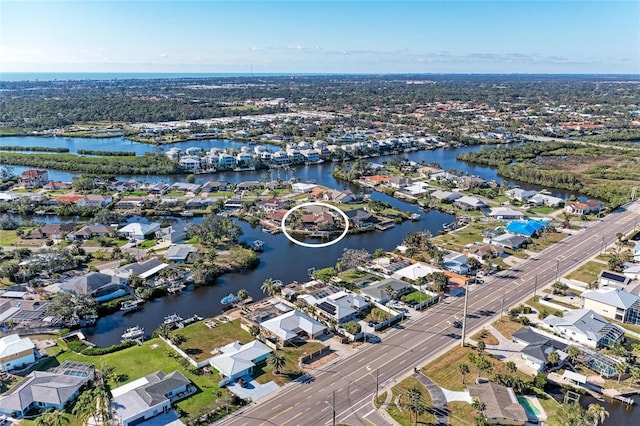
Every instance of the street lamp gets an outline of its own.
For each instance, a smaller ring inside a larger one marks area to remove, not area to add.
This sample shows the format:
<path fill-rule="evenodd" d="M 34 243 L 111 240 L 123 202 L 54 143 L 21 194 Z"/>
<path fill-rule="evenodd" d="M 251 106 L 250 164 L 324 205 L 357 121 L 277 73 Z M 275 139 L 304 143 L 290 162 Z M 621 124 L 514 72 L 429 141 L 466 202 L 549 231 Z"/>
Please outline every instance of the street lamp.
<path fill-rule="evenodd" d="M 534 285 L 533 300 L 535 301 L 537 286 L 537 275 L 538 277 L 537 273 L 534 278 Z"/>
<path fill-rule="evenodd" d="M 462 326 L 461 347 L 464 347 L 465 342 L 465 338 L 467 323 L 467 314 L 468 302 L 468 298 L 470 287 L 468 283 L 467 284 L 465 290 L 464 310 L 463 315 Z"/>
<path fill-rule="evenodd" d="M 559 277 L 559 262 L 560 262 L 557 258 L 556 261 L 556 282 L 558 281 Z"/>
<path fill-rule="evenodd" d="M 329 403 L 329 402 L 325 400 L 324 402 L 330 406 L 332 410 L 332 426 L 336 426 L 336 420 L 335 401 L 335 391 L 333 391 L 333 396 L 332 403 Z"/>

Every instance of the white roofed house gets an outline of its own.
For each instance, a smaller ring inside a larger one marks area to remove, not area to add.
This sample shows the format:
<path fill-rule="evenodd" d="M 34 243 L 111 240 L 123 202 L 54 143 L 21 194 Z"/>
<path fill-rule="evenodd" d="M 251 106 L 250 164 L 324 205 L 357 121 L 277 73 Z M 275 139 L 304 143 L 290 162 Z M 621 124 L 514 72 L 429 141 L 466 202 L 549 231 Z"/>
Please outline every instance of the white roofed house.
<path fill-rule="evenodd" d="M 624 330 L 620 327 L 611 323 L 601 316 L 590 309 L 581 309 L 565 312 L 562 318 L 554 315 L 550 315 L 543 320 L 544 326 L 559 334 L 561 337 L 578 342 L 586 346 L 594 348 L 605 347 L 609 347 L 616 342 L 621 342 L 624 338 Z"/>
<path fill-rule="evenodd" d="M 89 272 L 89 273 L 75 278 L 60 284 L 59 288 L 63 291 L 94 297 L 98 302 L 103 302 L 125 295 L 127 291 L 127 287 L 125 281 L 114 276 L 96 272 Z"/>
<path fill-rule="evenodd" d="M 318 308 L 318 313 L 330 319 L 334 319 L 340 324 L 353 320 L 359 315 L 369 308 L 369 304 L 361 295 L 341 291 L 327 296 L 317 301 L 316 307 Z"/>
<path fill-rule="evenodd" d="M 513 200 L 520 201 L 528 201 L 531 197 L 535 196 L 538 192 L 533 190 L 527 190 L 520 188 L 514 188 L 504 192 L 506 196 Z"/>
<path fill-rule="evenodd" d="M 463 196 L 454 201 L 454 206 L 461 208 L 463 210 L 479 210 L 487 207 L 485 202 L 475 197 L 467 196 Z"/>
<path fill-rule="evenodd" d="M 128 280 L 131 275 L 134 274 L 139 277 L 148 281 L 152 281 L 158 274 L 170 266 L 157 258 L 152 258 L 145 261 L 128 264 L 118 269 L 115 273 L 116 276 L 123 280 Z"/>
<path fill-rule="evenodd" d="M 210 365 L 216 369 L 227 383 L 231 382 L 236 379 L 252 373 L 254 367 L 268 358 L 272 350 L 260 341 L 255 340 L 243 345 L 237 341 L 229 344 L 218 349 L 221 354 L 214 357 L 209 360 Z"/>
<path fill-rule="evenodd" d="M 142 240 L 148 237 L 153 237 L 160 229 L 160 224 L 155 222 L 150 224 L 142 223 L 131 223 L 123 227 L 118 230 L 118 235 L 131 239 Z"/>
<path fill-rule="evenodd" d="M 507 207 L 500 207 L 496 208 L 492 208 L 488 215 L 490 217 L 492 217 L 498 220 L 523 220 L 526 218 L 525 214 L 517 210 L 512 209 Z"/>
<path fill-rule="evenodd" d="M 637 314 L 640 310 L 640 299 L 637 295 L 626 292 L 618 288 L 601 288 L 601 289 L 586 291 L 581 296 L 583 302 L 582 307 L 589 309 L 607 318 L 623 322 L 627 322 L 636 324 L 640 323 L 640 319 Z"/>
<path fill-rule="evenodd" d="M 0 370 L 7 371 L 17 369 L 35 363 L 35 346 L 29 337 L 20 338 L 19 334 L 11 334 L 0 339 Z"/>
<path fill-rule="evenodd" d="M 315 339 L 323 334 L 328 330 L 326 326 L 298 310 L 293 310 L 279 316 L 260 323 L 261 327 L 277 338 L 280 344 L 284 346 L 304 336 L 307 336 Z"/>

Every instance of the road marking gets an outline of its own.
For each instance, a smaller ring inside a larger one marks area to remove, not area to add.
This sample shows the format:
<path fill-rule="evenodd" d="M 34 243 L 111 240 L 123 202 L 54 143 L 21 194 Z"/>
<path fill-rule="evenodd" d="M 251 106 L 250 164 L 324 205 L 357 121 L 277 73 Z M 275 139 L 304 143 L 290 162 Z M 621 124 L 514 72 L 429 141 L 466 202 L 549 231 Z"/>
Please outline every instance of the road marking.
<path fill-rule="evenodd" d="M 364 418 L 365 418 L 372 414 L 372 413 L 376 411 L 377 410 L 373 409 L 369 411 L 369 412 L 362 416 Z"/>
<path fill-rule="evenodd" d="M 284 422 L 280 423 L 280 426 L 283 426 L 291 422 L 297 418 L 303 415 L 303 412 L 301 412 L 296 415 L 292 417 L 288 420 Z"/>

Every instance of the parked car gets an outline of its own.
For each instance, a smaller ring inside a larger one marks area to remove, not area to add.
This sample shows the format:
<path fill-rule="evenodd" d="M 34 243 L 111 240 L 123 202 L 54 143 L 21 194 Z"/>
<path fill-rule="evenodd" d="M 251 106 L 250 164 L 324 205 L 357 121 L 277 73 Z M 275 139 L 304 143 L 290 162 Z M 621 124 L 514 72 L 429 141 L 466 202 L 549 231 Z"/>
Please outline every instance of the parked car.
<path fill-rule="evenodd" d="M 243 388 L 246 388 L 248 386 L 248 382 L 242 377 L 241 377 L 237 379 L 236 383 L 241 384 L 239 385 Z"/>

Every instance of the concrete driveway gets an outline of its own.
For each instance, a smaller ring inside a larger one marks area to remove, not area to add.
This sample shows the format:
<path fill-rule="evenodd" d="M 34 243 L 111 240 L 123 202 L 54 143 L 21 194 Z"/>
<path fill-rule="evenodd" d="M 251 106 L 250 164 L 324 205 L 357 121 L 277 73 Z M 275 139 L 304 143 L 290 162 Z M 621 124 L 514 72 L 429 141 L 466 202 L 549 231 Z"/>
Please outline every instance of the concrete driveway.
<path fill-rule="evenodd" d="M 279 389 L 278 385 L 272 381 L 265 384 L 260 384 L 249 376 L 244 376 L 244 378 L 248 384 L 244 389 L 241 385 L 235 382 L 226 386 L 229 390 L 242 399 L 250 398 L 254 402 L 262 398 Z"/>

